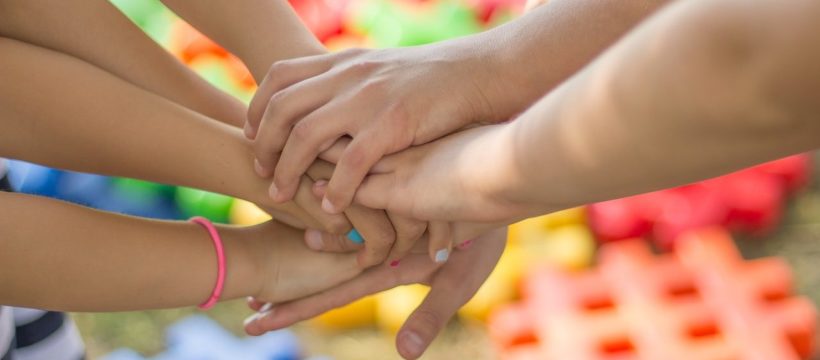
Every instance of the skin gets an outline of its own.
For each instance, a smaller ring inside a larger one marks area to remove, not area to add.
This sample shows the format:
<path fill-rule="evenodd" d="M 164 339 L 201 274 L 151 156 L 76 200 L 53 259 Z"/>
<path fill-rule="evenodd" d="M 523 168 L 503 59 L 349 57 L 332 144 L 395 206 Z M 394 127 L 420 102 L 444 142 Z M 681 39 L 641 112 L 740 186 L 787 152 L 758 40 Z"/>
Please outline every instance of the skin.
<path fill-rule="evenodd" d="M 331 161 L 338 167 L 317 186 L 323 187 L 322 207 L 327 213 L 336 214 L 348 207 L 362 179 L 382 156 L 431 141 L 464 128 L 508 120 L 580 68 L 639 21 L 663 5 L 665 1 L 632 0 L 628 1 L 558 0 L 515 21 L 481 34 L 419 47 L 371 50 L 359 49 L 280 61 L 274 64 L 250 105 L 246 135 L 253 140 L 260 175 L 273 178 L 270 191 L 274 201 L 287 201 L 294 193 L 296 181 L 317 156 L 328 159 L 327 150 L 340 143 L 346 144 L 343 151 Z M 460 241 L 452 235 L 460 225 L 444 221 L 431 221 L 427 223 L 430 257 L 449 252 Z M 398 236 L 387 259 L 390 264 L 402 258 L 421 236 Z M 339 243 L 338 237 L 322 236 L 324 243 Z M 409 228 L 423 228 L 418 221 L 405 221 Z M 415 218 L 387 211 L 392 218 Z M 321 236 L 314 232 L 312 238 Z"/>
<path fill-rule="evenodd" d="M 820 73 L 815 66 L 820 59 L 820 50 L 813 46 L 820 38 L 820 11 L 815 3 L 779 7 L 774 4 L 754 4 L 732 1 L 695 1 L 676 4 L 644 24 L 600 58 L 511 123 L 473 129 L 382 161 L 356 195 L 360 203 L 419 218 L 458 221 L 501 221 L 507 223 L 536 214 L 669 187 L 724 174 L 751 165 L 820 147 L 820 123 L 815 119 L 820 107 L 811 95 L 820 92 Z M 452 171 L 439 171 L 447 165 Z"/>
<path fill-rule="evenodd" d="M 542 99 L 512 123 L 487 126 L 466 131 L 382 160 L 357 192 L 356 201 L 418 218 L 429 218 L 511 222 L 518 219 L 579 204 L 653 190 L 723 173 L 751 164 L 818 147 L 817 100 L 810 95 L 820 91 L 816 44 L 818 5 L 809 2 L 787 6 L 773 2 L 763 4 L 738 1 L 688 1 L 675 4 L 649 20 L 589 66 Z M 360 295 L 376 289 L 356 286 L 370 272 L 366 272 L 350 282 L 310 298 L 289 303 L 286 307 L 260 318 L 285 318 L 296 312 L 295 321 L 338 305 L 336 292 L 350 291 Z M 429 319 L 449 318 L 459 299 L 444 300 L 423 317 Z M 399 341 L 399 352 L 406 358 L 418 358 L 432 339 L 428 337 L 418 347 Z M 270 330 L 279 325 L 275 320 L 260 323 L 250 331 Z M 427 323 L 434 333 L 441 329 L 439 321 L 418 320 Z M 573 62 L 557 58 L 538 58 L 538 62 Z M 566 28 L 551 28 L 558 39 Z M 580 9 L 561 15 L 572 18 Z M 602 2 L 616 9 L 620 5 L 614 2 Z M 441 269 L 455 265 L 453 259 Z"/>
<path fill-rule="evenodd" d="M 250 136 L 256 139 L 255 154 L 265 174 L 273 174 L 271 194 L 275 201 L 288 201 L 295 193 L 299 177 L 314 160 L 340 137 L 347 136 L 353 139 L 339 159 L 322 204 L 324 211 L 337 214 L 351 204 L 355 191 L 372 166 L 385 155 L 429 142 L 466 127 L 508 120 L 579 69 L 638 22 L 666 2 L 657 0 L 603 1 L 588 0 L 555 0 L 503 26 L 475 35 L 418 47 L 373 50 L 355 49 L 338 53 L 280 61 L 271 70 L 278 81 L 263 84 L 258 96 L 265 95 L 265 101 L 253 101 L 249 118 Z"/>
<path fill-rule="evenodd" d="M 304 26 L 285 1 L 253 0 L 236 7 L 235 2 L 220 0 L 210 0 L 203 3 L 178 0 L 164 0 L 165 4 L 197 28 L 243 60 L 260 85 L 252 104 L 269 97 L 268 85 L 279 80 L 270 65 L 286 59 L 311 55 L 323 54 L 327 51 Z M 324 228 L 311 226 L 304 238 L 312 249 L 334 248 L 347 250 L 360 249 L 359 264 L 364 267 L 393 262 L 407 255 L 415 244 L 428 230 L 427 223 L 357 205 L 344 210 L 344 216 L 350 221 L 345 231 L 327 232 Z M 299 191 L 303 194 L 301 198 L 313 213 L 319 209 L 320 200 L 309 194 L 314 182 L 329 178 L 329 174 L 320 176 L 313 166 L 299 181 Z M 450 246 L 451 236 L 434 230 L 430 247 L 431 253 Z M 345 236 L 351 225 L 358 230 L 366 241 L 364 247 L 354 245 Z M 265 179 L 272 175 L 263 173 L 256 162 L 255 170 Z M 248 116 L 253 117 L 259 106 L 249 108 Z M 324 216 L 336 217 L 340 215 L 323 212 Z M 245 132 L 250 131 L 246 125 Z"/>
<path fill-rule="evenodd" d="M 4 268 L 0 275 L 0 304 L 66 311 L 121 311 L 189 306 L 201 303 L 210 296 L 216 277 L 214 248 L 205 230 L 198 224 L 143 219 L 98 211 L 50 199 L 11 193 L 0 193 L 0 201 L 7 206 L 0 207 L 0 258 Z M 298 241 L 300 231 L 274 221 L 252 227 L 219 227 L 226 254 L 226 281 L 221 300 L 252 296 L 269 301 L 282 301 L 301 297 L 353 277 L 359 270 L 352 255 L 319 253 L 313 252 Z M 48 219 L 49 226 L 43 226 L 43 219 Z"/>

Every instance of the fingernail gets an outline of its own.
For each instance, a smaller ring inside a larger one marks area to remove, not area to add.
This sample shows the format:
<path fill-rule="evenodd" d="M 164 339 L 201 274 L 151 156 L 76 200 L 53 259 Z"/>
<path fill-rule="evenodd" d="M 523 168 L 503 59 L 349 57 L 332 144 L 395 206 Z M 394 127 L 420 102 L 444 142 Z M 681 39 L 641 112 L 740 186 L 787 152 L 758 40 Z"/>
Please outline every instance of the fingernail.
<path fill-rule="evenodd" d="M 447 249 L 439 249 L 435 254 L 435 262 L 438 263 L 443 263 L 447 261 L 449 257 L 449 250 Z"/>
<path fill-rule="evenodd" d="M 267 177 L 267 172 L 262 166 L 258 159 L 254 159 L 254 169 L 258 176 L 263 177 Z"/>
<path fill-rule="evenodd" d="M 335 214 L 336 210 L 334 206 L 329 200 L 326 196 L 322 201 L 322 209 L 326 212 L 331 214 Z"/>
<path fill-rule="evenodd" d="M 420 336 L 414 332 L 409 331 L 402 334 L 402 343 L 405 350 L 410 353 L 409 355 L 416 357 L 420 356 L 424 349 L 424 342 Z"/>
<path fill-rule="evenodd" d="M 317 187 L 325 187 L 328 183 L 328 181 L 326 180 L 316 180 L 314 186 Z"/>
<path fill-rule="evenodd" d="M 243 326 L 247 327 L 250 323 L 252 323 L 256 321 L 264 315 L 261 313 L 255 313 L 244 320 L 243 325 Z"/>
<path fill-rule="evenodd" d="M 389 266 L 393 268 L 398 267 L 399 263 L 400 265 L 400 260 L 395 260 L 390 262 Z"/>
<path fill-rule="evenodd" d="M 246 121 L 243 128 L 244 132 L 244 135 L 249 139 L 253 139 L 255 135 L 253 129 L 250 125 L 250 123 Z"/>
<path fill-rule="evenodd" d="M 259 309 L 258 313 L 262 313 L 266 314 L 270 312 L 272 308 L 273 304 L 269 302 L 270 303 L 266 303 Z"/>
<path fill-rule="evenodd" d="M 278 195 L 279 195 L 279 190 L 275 183 L 271 182 L 271 184 L 269 188 L 269 195 L 271 199 L 276 200 Z"/>
<path fill-rule="evenodd" d="M 459 250 L 460 249 L 463 250 L 468 248 L 473 244 L 473 240 L 468 240 L 462 243 L 457 246 Z"/>
<path fill-rule="evenodd" d="M 310 249 L 315 250 L 323 250 L 323 241 L 321 231 L 313 229 L 308 229 L 305 233 L 305 239 L 307 244 Z"/>
<path fill-rule="evenodd" d="M 346 234 L 346 237 L 353 242 L 357 244 L 361 244 L 365 241 L 361 235 L 356 229 L 352 229 L 351 231 Z"/>

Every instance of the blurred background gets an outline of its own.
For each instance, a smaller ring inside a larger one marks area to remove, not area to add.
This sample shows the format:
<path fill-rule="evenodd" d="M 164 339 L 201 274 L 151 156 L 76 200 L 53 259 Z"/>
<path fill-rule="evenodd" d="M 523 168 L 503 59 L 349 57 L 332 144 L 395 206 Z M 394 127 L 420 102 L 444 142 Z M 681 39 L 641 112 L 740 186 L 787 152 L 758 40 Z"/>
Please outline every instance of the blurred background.
<path fill-rule="evenodd" d="M 815 157 L 804 153 L 719 178 L 678 188 L 586 206 L 520 222 L 509 228 L 509 245 L 489 280 L 427 352 L 424 359 L 674 359 L 820 359 L 815 349 L 817 316 L 814 304 L 820 299 L 820 188 Z M 424 297 L 425 286 L 405 286 L 372 296 L 287 330 L 250 340 L 242 335 L 241 322 L 250 312 L 241 301 L 224 303 L 205 313 L 190 309 L 101 314 L 73 314 L 88 347 L 88 357 L 112 359 L 397 359 L 393 337 L 407 316 Z M 318 38 L 334 51 L 352 47 L 391 47 L 419 45 L 486 30 L 522 14 L 524 0 L 290 0 L 295 10 Z M 214 193 L 135 180 L 70 172 L 9 160 L 9 176 L 15 190 L 63 199 L 105 210 L 163 219 L 185 219 L 198 214 L 222 223 L 255 224 L 268 218 L 251 203 Z M 189 26 L 155 0 L 112 0 L 126 15 L 165 48 L 220 89 L 248 102 L 256 86 L 242 63 Z"/>

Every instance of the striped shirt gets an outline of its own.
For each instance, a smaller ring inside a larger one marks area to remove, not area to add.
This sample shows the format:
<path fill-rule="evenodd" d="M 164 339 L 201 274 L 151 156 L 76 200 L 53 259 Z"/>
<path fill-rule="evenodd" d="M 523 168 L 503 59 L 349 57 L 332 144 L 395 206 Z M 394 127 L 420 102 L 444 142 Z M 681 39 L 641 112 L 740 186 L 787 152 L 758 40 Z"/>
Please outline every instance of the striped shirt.
<path fill-rule="evenodd" d="M 0 306 L 0 360 L 76 360 L 85 358 L 84 344 L 76 327 L 72 320 L 64 313 L 32 309 Z M 4 175 L 3 160 L 0 158 L 0 191 L 11 191 L 8 181 Z"/>

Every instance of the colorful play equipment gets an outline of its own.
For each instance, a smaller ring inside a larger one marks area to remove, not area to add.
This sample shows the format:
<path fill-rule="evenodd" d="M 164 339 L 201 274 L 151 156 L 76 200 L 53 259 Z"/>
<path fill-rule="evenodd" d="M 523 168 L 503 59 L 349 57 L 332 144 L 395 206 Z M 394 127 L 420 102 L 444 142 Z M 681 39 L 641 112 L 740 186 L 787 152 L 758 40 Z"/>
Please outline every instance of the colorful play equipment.
<path fill-rule="evenodd" d="M 590 205 L 587 210 L 590 226 L 598 239 L 604 242 L 639 237 L 652 238 L 659 248 L 669 250 L 673 248 L 679 235 L 687 231 L 710 226 L 721 226 L 750 235 L 766 235 L 776 228 L 782 216 L 787 199 L 808 184 L 812 158 L 807 154 L 801 154 L 774 161 L 716 178 L 684 186 Z"/>
<path fill-rule="evenodd" d="M 502 359 L 516 360 L 541 359 L 701 359 L 706 360 L 729 359 L 806 359 L 812 354 L 817 315 L 816 310 L 808 299 L 791 295 L 792 279 L 788 265 L 780 258 L 766 258 L 746 261 L 742 259 L 725 229 L 713 228 L 689 233 L 678 243 L 675 254 L 654 256 L 644 240 L 627 240 L 603 245 L 597 267 L 579 274 L 547 267 L 529 274 L 523 283 L 523 301 L 494 312 L 489 323 L 490 333 Z"/>

